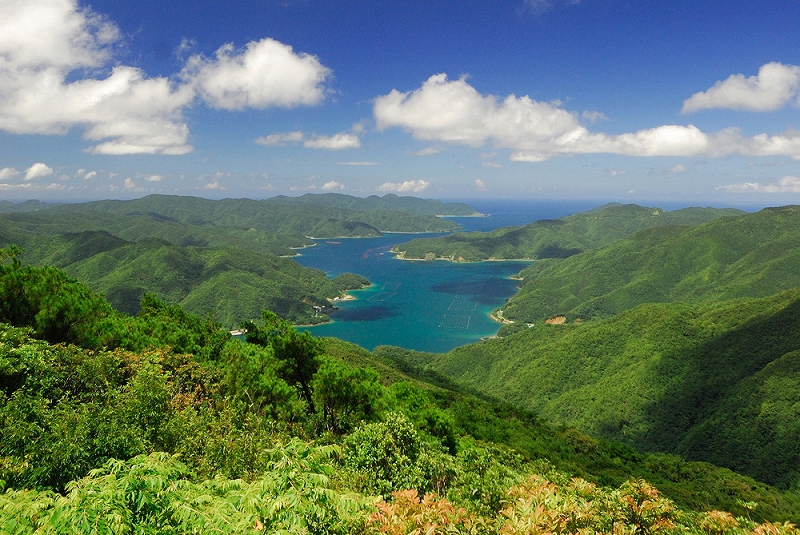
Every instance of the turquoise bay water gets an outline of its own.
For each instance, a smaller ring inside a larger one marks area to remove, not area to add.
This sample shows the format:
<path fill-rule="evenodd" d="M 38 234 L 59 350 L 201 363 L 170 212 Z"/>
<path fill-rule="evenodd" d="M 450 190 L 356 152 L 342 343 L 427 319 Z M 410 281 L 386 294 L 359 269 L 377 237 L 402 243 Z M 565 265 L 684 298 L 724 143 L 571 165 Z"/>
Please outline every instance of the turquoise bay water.
<path fill-rule="evenodd" d="M 366 276 L 372 283 L 371 288 L 350 292 L 357 300 L 339 302 L 331 323 L 305 328 L 317 336 L 334 336 L 371 349 L 379 345 L 393 345 L 422 351 L 443 352 L 496 333 L 500 326 L 488 316 L 515 293 L 519 282 L 509 278 L 527 266 L 530 262 L 486 262 L 463 264 L 440 261 L 405 261 L 396 259 L 389 251 L 393 245 L 407 241 L 417 236 L 405 234 L 389 234 L 378 238 L 319 240 L 317 246 L 300 250 L 296 260 L 303 265 L 320 269 L 332 277 L 347 271 Z M 486 218 L 453 218 L 467 230 L 489 230 L 502 226 L 525 224 L 539 219 L 560 217 L 594 206 L 583 203 L 558 203 L 502 201 L 468 203 L 479 211 L 493 215 Z"/>

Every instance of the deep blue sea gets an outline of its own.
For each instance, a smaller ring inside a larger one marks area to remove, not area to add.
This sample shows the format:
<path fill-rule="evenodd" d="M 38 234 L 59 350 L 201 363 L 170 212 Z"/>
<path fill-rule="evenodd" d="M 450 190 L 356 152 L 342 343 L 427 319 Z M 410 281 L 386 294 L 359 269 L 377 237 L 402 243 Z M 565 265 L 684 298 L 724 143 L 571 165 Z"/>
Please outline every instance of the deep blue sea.
<path fill-rule="evenodd" d="M 357 299 L 338 303 L 339 310 L 333 313 L 331 323 L 305 328 L 318 336 L 334 336 L 357 344 L 370 350 L 379 345 L 393 345 L 422 351 L 445 352 L 496 333 L 500 326 L 488 315 L 516 292 L 518 282 L 509 278 L 527 266 L 529 262 L 486 262 L 463 264 L 440 261 L 431 262 L 398 260 L 389 252 L 393 245 L 407 241 L 420 235 L 388 234 L 378 238 L 318 240 L 318 245 L 298 251 L 301 255 L 295 259 L 305 266 L 319 268 L 332 277 L 347 271 L 364 275 L 372 282 L 372 287 L 350 293 Z M 557 218 L 592 208 L 599 203 L 592 202 L 511 201 L 466 201 L 475 209 L 491 216 L 478 218 L 452 218 L 467 230 L 487 231 L 504 226 L 525 224 L 541 219 Z M 427 234 L 423 236 L 438 236 L 442 234 Z"/>

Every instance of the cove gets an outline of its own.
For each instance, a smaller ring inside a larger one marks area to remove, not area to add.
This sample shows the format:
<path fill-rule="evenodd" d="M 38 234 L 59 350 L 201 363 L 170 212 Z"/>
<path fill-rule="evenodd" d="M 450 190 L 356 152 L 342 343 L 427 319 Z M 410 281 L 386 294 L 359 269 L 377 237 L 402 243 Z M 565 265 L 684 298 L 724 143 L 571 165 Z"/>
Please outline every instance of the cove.
<path fill-rule="evenodd" d="M 443 352 L 497 333 L 499 324 L 490 318 L 489 314 L 515 292 L 519 281 L 509 279 L 530 262 L 487 262 L 462 264 L 439 261 L 400 261 L 389 252 L 393 245 L 409 239 L 408 235 L 391 234 L 380 238 L 338 239 L 331 243 L 321 240 L 318 246 L 303 249 L 298 260 L 302 265 L 323 269 L 331 277 L 347 271 L 365 275 L 373 283 L 370 288 L 349 292 L 356 300 L 337 302 L 338 310 L 331 315 L 332 322 L 311 327 L 302 327 L 317 336 L 332 336 L 355 343 L 370 350 L 379 345 L 393 345 L 422 351 Z"/>
<path fill-rule="evenodd" d="M 366 276 L 372 283 L 372 287 L 350 292 L 357 300 L 337 302 L 338 310 L 331 315 L 332 322 L 311 327 L 300 327 L 318 336 L 331 336 L 355 343 L 370 350 L 379 345 L 392 345 L 426 352 L 444 352 L 495 334 L 501 326 L 488 315 L 516 292 L 519 282 L 510 278 L 531 263 L 518 261 L 468 263 L 454 263 L 442 261 L 406 261 L 396 259 L 390 250 L 393 245 L 407 241 L 417 236 L 406 234 L 387 234 L 377 238 L 317 240 L 318 245 L 298 251 L 301 256 L 294 258 L 303 265 L 324 270 L 329 277 L 348 271 Z M 453 218 L 467 230 L 489 230 L 500 226 L 525 224 L 538 219 L 560 217 L 591 207 L 586 203 L 493 201 L 489 203 L 468 202 L 475 209 L 493 216 L 485 218 Z M 425 234 L 431 237 L 442 234 Z"/>

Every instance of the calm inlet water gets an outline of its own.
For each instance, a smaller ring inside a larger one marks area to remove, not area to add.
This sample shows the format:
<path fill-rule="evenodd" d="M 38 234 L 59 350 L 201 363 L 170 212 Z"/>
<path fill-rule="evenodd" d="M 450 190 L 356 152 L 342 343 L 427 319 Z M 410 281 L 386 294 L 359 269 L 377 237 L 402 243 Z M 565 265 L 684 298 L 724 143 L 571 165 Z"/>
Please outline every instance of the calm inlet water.
<path fill-rule="evenodd" d="M 443 352 L 496 333 L 500 326 L 488 315 L 515 293 L 519 281 L 509 279 L 530 263 L 526 262 L 486 262 L 462 264 L 439 261 L 434 262 L 397 260 L 389 251 L 393 245 L 407 241 L 417 236 L 405 234 L 390 234 L 379 238 L 319 240 L 317 246 L 301 250 L 296 260 L 304 265 L 324 270 L 330 277 L 349 271 L 366 276 L 372 283 L 371 288 L 350 292 L 357 300 L 340 302 L 331 323 L 305 328 L 318 336 L 334 336 L 371 349 L 379 345 L 393 345 L 422 351 Z M 453 218 L 467 230 L 490 230 L 499 226 L 518 225 L 545 218 L 561 217 L 594 206 L 583 203 L 558 203 L 494 201 L 469 203 L 479 211 L 493 215 L 487 218 Z"/>

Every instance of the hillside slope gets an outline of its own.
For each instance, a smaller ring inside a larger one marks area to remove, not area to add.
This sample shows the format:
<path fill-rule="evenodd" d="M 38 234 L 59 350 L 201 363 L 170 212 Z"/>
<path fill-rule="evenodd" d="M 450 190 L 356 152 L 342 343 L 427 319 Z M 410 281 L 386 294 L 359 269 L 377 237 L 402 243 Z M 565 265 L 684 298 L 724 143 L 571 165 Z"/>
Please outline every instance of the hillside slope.
<path fill-rule="evenodd" d="M 365 278 L 347 273 L 330 280 L 321 270 L 304 267 L 295 261 L 269 254 L 228 247 L 209 247 L 177 246 L 153 237 L 131 243 L 101 230 L 52 236 L 40 236 L 26 243 L 25 261 L 38 265 L 54 265 L 103 294 L 116 309 L 133 314 L 138 313 L 141 296 L 150 293 L 167 302 L 180 304 L 189 312 L 202 316 L 212 313 L 224 326 L 235 327 L 242 321 L 259 317 L 262 309 L 269 309 L 297 323 L 317 323 L 329 320 L 326 314 L 332 306 L 328 300 L 341 295 L 347 290 L 360 288 L 369 283 Z"/>
<path fill-rule="evenodd" d="M 643 303 L 680 301 L 693 302 L 765 296 L 800 285 L 800 206 L 765 209 L 757 213 L 717 219 L 697 226 L 663 226 L 644 230 L 601 249 L 585 252 L 566 259 L 536 262 L 520 273 L 523 278 L 521 289 L 503 309 L 505 318 L 527 322 L 539 321 L 557 314 L 586 319 L 612 316 Z"/>
<path fill-rule="evenodd" d="M 318 238 L 379 236 L 383 231 L 406 232 L 443 232 L 455 230 L 461 227 L 451 221 L 425 214 L 376 209 L 367 211 L 300 202 L 287 198 L 277 200 L 225 199 L 218 201 L 185 196 L 150 195 L 138 199 L 126 201 L 108 200 L 56 206 L 50 209 L 57 213 L 90 211 L 126 215 L 145 215 L 192 225 L 232 227 L 242 229 L 253 228 L 257 230 L 292 235 L 314 236 Z"/>
<path fill-rule="evenodd" d="M 536 413 L 558 425 L 574 426 L 587 433 L 624 442 L 646 450 L 682 453 L 693 459 L 715 462 L 772 483 L 787 486 L 800 484 L 800 426 L 796 425 L 800 391 L 796 352 L 800 347 L 800 288 L 766 298 L 752 298 L 694 305 L 670 303 L 642 305 L 607 320 L 575 325 L 538 325 L 509 336 L 458 348 L 447 354 L 429 357 L 426 366 L 455 380 Z"/>
<path fill-rule="evenodd" d="M 526 259 L 565 258 L 584 251 L 604 246 L 642 229 L 658 226 L 680 224 L 698 224 L 721 216 L 743 214 L 738 209 L 688 208 L 669 212 L 659 208 L 649 208 L 636 205 L 619 205 L 613 204 L 554 220 L 542 220 L 519 227 L 505 227 L 489 232 L 463 232 L 437 238 L 419 238 L 396 246 L 392 249 L 406 259 L 445 259 L 453 261 L 475 261 L 491 259 Z"/>

